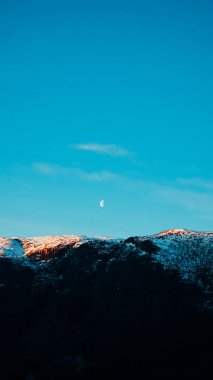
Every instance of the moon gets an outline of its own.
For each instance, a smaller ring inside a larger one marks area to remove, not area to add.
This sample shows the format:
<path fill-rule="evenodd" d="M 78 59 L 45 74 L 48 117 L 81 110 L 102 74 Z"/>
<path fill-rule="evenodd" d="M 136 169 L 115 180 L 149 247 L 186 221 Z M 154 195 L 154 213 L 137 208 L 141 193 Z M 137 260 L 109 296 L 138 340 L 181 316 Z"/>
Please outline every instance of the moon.
<path fill-rule="evenodd" d="M 102 200 L 100 202 L 100 207 L 103 208 L 104 208 L 105 202 L 106 201 Z"/>

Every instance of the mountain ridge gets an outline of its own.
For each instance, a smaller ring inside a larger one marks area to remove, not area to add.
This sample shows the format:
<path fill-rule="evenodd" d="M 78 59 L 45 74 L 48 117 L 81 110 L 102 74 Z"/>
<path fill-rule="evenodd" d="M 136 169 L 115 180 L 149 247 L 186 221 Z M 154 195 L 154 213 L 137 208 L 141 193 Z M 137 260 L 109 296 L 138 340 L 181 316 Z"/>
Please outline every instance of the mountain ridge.
<path fill-rule="evenodd" d="M 97 236 L 75 235 L 50 235 L 46 236 L 22 237 L 0 237 L 0 254 L 12 252 L 14 253 L 14 256 L 29 256 L 37 253 L 41 254 L 52 250 L 52 251 L 57 253 L 57 249 L 68 247 L 77 247 L 87 242 L 92 241 L 107 241 L 111 242 L 116 241 L 118 242 L 125 241 L 132 238 L 132 240 L 135 236 L 130 237 L 126 238 L 115 238 L 104 236 Z M 207 231 L 195 231 L 184 229 L 167 229 L 169 230 L 164 230 L 158 233 L 141 236 L 136 236 L 142 239 L 147 238 L 151 239 L 153 238 L 173 236 L 194 236 L 213 237 L 213 232 Z M 20 247 L 16 244 L 19 243 Z"/>

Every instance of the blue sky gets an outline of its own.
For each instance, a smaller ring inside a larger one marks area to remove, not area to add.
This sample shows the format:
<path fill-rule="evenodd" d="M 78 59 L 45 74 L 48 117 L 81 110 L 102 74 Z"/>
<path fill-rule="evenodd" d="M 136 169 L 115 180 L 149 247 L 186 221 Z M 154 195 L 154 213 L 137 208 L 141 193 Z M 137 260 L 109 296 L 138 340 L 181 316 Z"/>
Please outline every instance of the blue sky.
<path fill-rule="evenodd" d="M 122 236 L 153 233 L 168 228 L 184 228 L 200 230 L 212 230 L 213 218 L 213 190 L 212 159 L 213 117 L 212 106 L 213 84 L 213 6 L 211 1 L 168 0 L 142 1 L 58 1 L 48 0 L 14 1 L 0 2 L 0 126 L 1 130 L 0 171 L 0 235 L 80 234 Z M 105 207 L 101 209 L 98 202 L 105 198 Z"/>

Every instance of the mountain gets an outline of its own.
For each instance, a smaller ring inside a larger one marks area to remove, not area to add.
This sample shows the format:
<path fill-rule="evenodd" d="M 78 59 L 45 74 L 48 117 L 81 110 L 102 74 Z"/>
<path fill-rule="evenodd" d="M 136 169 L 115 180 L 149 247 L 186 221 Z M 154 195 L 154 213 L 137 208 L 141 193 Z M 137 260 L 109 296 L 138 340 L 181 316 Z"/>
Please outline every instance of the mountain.
<path fill-rule="evenodd" d="M 155 235 L 131 237 L 127 239 L 113 239 L 105 237 L 67 236 L 58 236 L 23 238 L 0 238 L 0 335 L 1 339 L 0 352 L 0 379 L 4 380 L 111 379 L 129 378 L 150 379 L 213 379 L 212 349 L 213 333 L 213 232 L 196 232 L 179 229 L 165 231 Z"/>

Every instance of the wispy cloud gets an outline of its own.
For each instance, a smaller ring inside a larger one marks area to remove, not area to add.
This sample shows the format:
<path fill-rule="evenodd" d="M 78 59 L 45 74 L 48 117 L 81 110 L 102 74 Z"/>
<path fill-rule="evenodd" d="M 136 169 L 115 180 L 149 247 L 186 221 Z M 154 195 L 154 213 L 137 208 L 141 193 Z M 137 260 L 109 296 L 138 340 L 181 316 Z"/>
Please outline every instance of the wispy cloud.
<path fill-rule="evenodd" d="M 201 213 L 207 218 L 212 218 L 213 210 L 213 194 L 212 189 L 213 183 L 209 180 L 199 179 L 201 178 L 184 179 L 178 178 L 173 181 L 158 181 L 144 180 L 130 176 L 122 176 L 116 173 L 109 171 L 87 171 L 83 169 L 72 167 L 68 167 L 42 162 L 36 162 L 32 164 L 34 170 L 37 172 L 47 176 L 58 176 L 75 177 L 85 181 L 103 182 L 118 181 L 127 189 L 132 189 L 144 191 L 150 194 L 153 200 L 166 204 L 172 204 L 176 207 L 180 207 L 189 210 Z"/>
<path fill-rule="evenodd" d="M 116 180 L 120 178 L 120 176 L 114 173 L 106 171 L 96 172 L 88 172 L 81 170 L 77 170 L 76 173 L 78 176 L 84 180 L 95 181 L 100 182 L 107 181 Z"/>
<path fill-rule="evenodd" d="M 213 210 L 213 194 L 210 192 L 205 192 L 196 190 L 192 190 L 190 187 L 182 188 L 178 187 L 177 182 L 172 185 L 165 185 L 157 184 L 153 189 L 153 193 L 160 199 L 164 202 L 173 204 L 177 206 L 183 207 L 189 210 L 193 210 L 205 213 L 212 214 Z"/>
<path fill-rule="evenodd" d="M 117 145 L 113 144 L 104 144 L 90 143 L 86 143 L 84 144 L 78 144 L 74 145 L 74 148 L 80 150 L 94 152 L 98 154 L 102 154 L 105 155 L 122 157 L 131 155 L 131 152 L 128 150 Z"/>
<path fill-rule="evenodd" d="M 68 174 L 69 173 L 69 169 L 66 167 L 61 166 L 56 164 L 52 164 L 44 162 L 36 162 L 32 163 L 32 168 L 37 172 L 48 176 L 52 176 Z"/>
<path fill-rule="evenodd" d="M 178 177 L 177 182 L 182 185 L 196 188 L 209 190 L 213 190 L 213 180 L 209 180 L 200 178 L 179 178 Z"/>
<path fill-rule="evenodd" d="M 33 170 L 37 172 L 38 173 L 48 176 L 72 176 L 77 177 L 83 180 L 98 182 L 113 181 L 118 179 L 121 177 L 117 174 L 109 171 L 98 171 L 92 172 L 83 170 L 78 168 L 61 166 L 61 165 L 52 164 L 44 162 L 34 162 L 32 165 Z"/>

